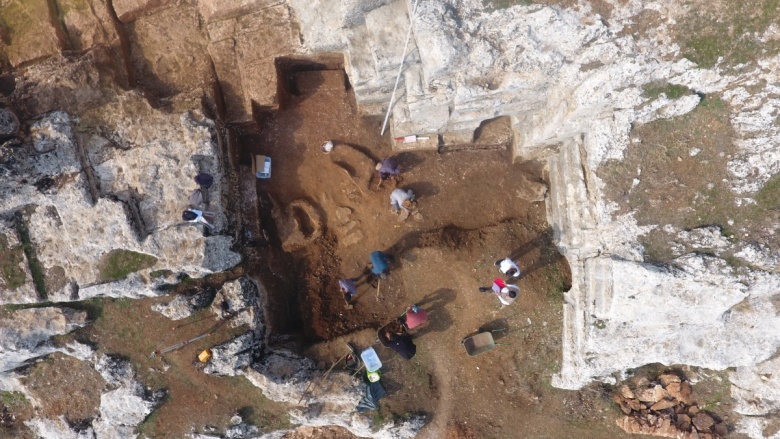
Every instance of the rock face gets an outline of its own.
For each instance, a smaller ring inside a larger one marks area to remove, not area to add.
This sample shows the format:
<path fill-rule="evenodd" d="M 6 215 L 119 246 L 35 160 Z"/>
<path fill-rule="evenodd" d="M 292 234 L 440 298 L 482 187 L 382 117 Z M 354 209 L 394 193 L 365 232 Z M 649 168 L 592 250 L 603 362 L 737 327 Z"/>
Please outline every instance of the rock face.
<path fill-rule="evenodd" d="M 265 321 L 263 308 L 265 293 L 256 282 L 246 277 L 242 277 L 236 280 L 225 283 L 218 292 L 211 304 L 212 312 L 224 319 L 230 319 L 230 327 L 237 327 L 246 324 L 253 330 L 258 340 L 265 341 Z"/>
<path fill-rule="evenodd" d="M 136 380 L 130 360 L 104 355 L 97 360 L 96 369 L 108 383 L 109 390 L 101 395 L 100 418 L 92 424 L 98 437 L 133 437 L 136 426 L 142 422 L 152 411 L 157 404 L 162 400 L 164 393 L 148 394 L 143 385 Z"/>
<path fill-rule="evenodd" d="M 30 359 L 42 356 L 61 349 L 57 348 L 46 342 L 53 336 L 65 334 L 87 323 L 87 314 L 83 311 L 78 311 L 68 308 L 47 307 L 43 308 L 33 308 L 14 311 L 0 319 L 0 348 L 4 352 L 0 359 L 0 372 L 5 373 L 23 364 Z"/>
<path fill-rule="evenodd" d="M 155 288 L 166 279 L 149 276 L 152 271 L 166 270 L 195 277 L 227 269 L 240 262 L 240 256 L 230 250 L 232 238 L 217 234 L 206 236 L 198 227 L 181 222 L 181 211 L 187 207 L 188 192 L 197 187 L 192 178 L 199 172 L 207 172 L 215 176 L 217 183 L 211 187 L 208 208 L 218 214 L 213 234 L 224 230 L 225 218 L 221 202 L 220 170 L 214 138 L 214 123 L 197 113 L 166 114 L 153 109 L 136 93 L 116 95 L 114 102 L 84 112 L 77 121 L 64 112 L 48 113 L 32 123 L 26 145 L 14 153 L 14 161 L 5 164 L 5 176 L 0 183 L 0 212 L 3 218 L 15 218 L 1 229 L 4 241 L 29 245 L 33 252 L 25 251 L 27 266 L 37 268 L 32 272 L 25 270 L 25 280 L 2 297 L 1 302 L 31 302 L 46 297 L 50 300 L 63 301 L 102 296 L 146 296 L 160 294 Z"/>
<path fill-rule="evenodd" d="M 158 303 L 152 305 L 152 309 L 164 315 L 172 320 L 180 320 L 188 317 L 198 310 L 206 307 L 210 303 L 214 296 L 214 291 L 205 290 L 192 296 L 179 295 L 167 303 Z"/>
<path fill-rule="evenodd" d="M 265 396 L 272 400 L 291 404 L 295 407 L 290 412 L 291 422 L 309 427 L 332 426 L 342 426 L 355 435 L 361 437 L 382 439 L 415 437 L 425 423 L 425 418 L 418 416 L 414 416 L 402 422 L 385 424 L 376 431 L 369 418 L 360 415 L 354 411 L 362 393 L 357 380 L 348 372 L 333 372 L 312 392 L 305 393 L 310 382 L 318 379 L 312 361 L 285 351 L 270 351 L 261 359 L 242 372 L 252 383 L 262 389 Z"/>

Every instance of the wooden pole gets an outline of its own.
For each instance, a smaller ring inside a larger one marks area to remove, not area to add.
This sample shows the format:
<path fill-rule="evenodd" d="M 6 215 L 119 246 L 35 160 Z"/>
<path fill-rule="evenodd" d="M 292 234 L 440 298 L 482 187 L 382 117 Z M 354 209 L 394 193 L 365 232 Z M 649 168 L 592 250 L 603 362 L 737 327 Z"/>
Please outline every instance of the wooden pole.
<path fill-rule="evenodd" d="M 379 301 L 379 294 L 381 283 L 381 279 L 382 278 L 378 279 L 377 283 L 376 300 Z"/>

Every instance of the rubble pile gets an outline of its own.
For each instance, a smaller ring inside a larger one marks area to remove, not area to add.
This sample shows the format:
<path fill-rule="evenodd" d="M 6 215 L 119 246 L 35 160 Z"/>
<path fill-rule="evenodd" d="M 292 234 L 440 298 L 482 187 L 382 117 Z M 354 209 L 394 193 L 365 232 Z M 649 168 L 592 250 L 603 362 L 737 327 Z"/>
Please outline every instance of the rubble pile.
<path fill-rule="evenodd" d="M 640 381 L 633 391 L 628 385 L 623 385 L 613 395 L 613 400 L 619 405 L 625 416 L 615 422 L 627 433 L 650 435 L 681 439 L 712 439 L 724 437 L 728 432 L 727 425 L 701 409 L 693 398 L 693 390 L 690 382 L 673 373 L 659 375 L 657 381 L 649 382 L 645 379 Z"/>

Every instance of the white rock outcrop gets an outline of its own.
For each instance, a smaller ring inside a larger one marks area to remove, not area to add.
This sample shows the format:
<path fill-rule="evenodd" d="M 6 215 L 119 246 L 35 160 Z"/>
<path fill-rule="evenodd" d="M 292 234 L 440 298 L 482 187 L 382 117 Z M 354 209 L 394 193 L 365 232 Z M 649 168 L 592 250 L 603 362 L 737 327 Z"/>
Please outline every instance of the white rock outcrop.
<path fill-rule="evenodd" d="M 64 112 L 51 112 L 32 124 L 29 144 L 15 154 L 15 160 L 6 164 L 4 178 L 0 180 L 0 217 L 9 218 L 16 214 L 15 224 L 8 223 L 0 230 L 12 244 L 22 240 L 8 231 L 23 225 L 35 252 L 49 301 L 65 301 L 99 296 L 138 297 L 160 294 L 156 287 L 167 279 L 149 277 L 150 272 L 162 270 L 197 277 L 229 268 L 240 262 L 240 256 L 230 250 L 232 237 L 216 234 L 205 235 L 199 227 L 181 222 L 181 213 L 187 206 L 189 192 L 197 187 L 192 178 L 201 171 L 215 175 L 216 184 L 210 188 L 209 209 L 218 214 L 213 234 L 222 231 L 225 225 L 220 180 L 221 173 L 214 137 L 214 123 L 195 112 L 173 115 L 152 109 L 142 97 L 134 93 L 127 93 L 74 119 Z M 133 257 L 150 260 L 122 278 L 106 277 L 105 270 L 117 252 L 132 252 Z M 25 283 L 1 297 L 1 303 L 38 301 L 31 277 Z"/>
<path fill-rule="evenodd" d="M 125 438 L 136 437 L 135 429 L 152 411 L 165 394 L 149 394 L 141 383 L 136 380 L 135 373 L 129 360 L 105 355 L 101 355 L 94 368 L 101 374 L 108 384 L 108 391 L 101 395 L 100 410 L 100 416 L 92 424 L 98 437 Z"/>
<path fill-rule="evenodd" d="M 26 363 L 28 360 L 55 352 L 64 350 L 47 343 L 51 337 L 67 333 L 87 323 L 87 313 L 68 308 L 52 307 L 32 308 L 13 311 L 0 318 L 0 353 L 0 376 Z"/>

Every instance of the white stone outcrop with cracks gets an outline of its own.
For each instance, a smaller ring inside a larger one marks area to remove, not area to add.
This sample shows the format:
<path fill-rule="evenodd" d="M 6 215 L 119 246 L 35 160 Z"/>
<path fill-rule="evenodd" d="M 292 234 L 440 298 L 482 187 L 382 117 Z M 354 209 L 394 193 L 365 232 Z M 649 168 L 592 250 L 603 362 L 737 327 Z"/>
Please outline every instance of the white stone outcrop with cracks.
<path fill-rule="evenodd" d="M 94 367 L 103 377 L 108 384 L 108 391 L 101 394 L 100 415 L 93 423 L 93 427 L 99 437 L 107 437 L 126 438 L 135 437 L 134 433 L 135 429 L 152 411 L 159 402 L 162 396 L 148 394 L 143 385 L 137 381 L 132 365 L 129 360 L 102 354 Z"/>
<path fill-rule="evenodd" d="M 14 218 L 2 230 L 15 229 L 20 222 L 25 226 L 42 270 L 49 300 L 64 301 L 100 296 L 139 297 L 161 294 L 156 288 L 162 281 L 148 274 L 158 269 L 197 277 L 227 269 L 240 262 L 240 256 L 231 250 L 232 237 L 218 234 L 224 230 L 226 220 L 222 203 L 221 170 L 212 122 L 198 113 L 168 114 L 151 108 L 144 98 L 135 93 L 119 94 L 109 103 L 85 112 L 76 119 L 63 112 L 49 113 L 32 123 L 28 145 L 15 153 L 14 160 L 5 165 L 0 183 L 0 218 Z M 215 176 L 215 184 L 208 191 L 209 209 L 217 214 L 215 229 L 205 236 L 202 227 L 182 222 L 181 212 L 187 207 L 189 192 L 198 187 L 193 178 L 198 172 L 207 172 Z M 152 264 L 119 280 L 104 277 L 103 267 L 110 263 L 111 251 L 130 251 L 153 257 Z M 0 301 L 36 301 L 31 278 Z"/>

